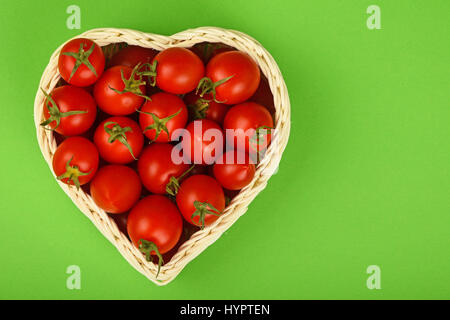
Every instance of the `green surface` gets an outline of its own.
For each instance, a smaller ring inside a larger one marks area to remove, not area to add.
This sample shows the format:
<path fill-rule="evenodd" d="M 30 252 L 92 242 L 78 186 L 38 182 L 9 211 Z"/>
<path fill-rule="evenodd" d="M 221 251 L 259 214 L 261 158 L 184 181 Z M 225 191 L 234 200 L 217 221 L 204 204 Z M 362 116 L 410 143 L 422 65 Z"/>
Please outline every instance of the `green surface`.
<path fill-rule="evenodd" d="M 12 1 L 2 3 L 0 28 L 3 32 L 0 65 L 2 155 L 1 159 L 0 202 L 0 298 L 52 298 L 75 299 L 83 298 L 190 299 L 279 298 L 290 299 L 313 298 L 336 299 L 450 298 L 450 281 L 449 70 L 449 1 L 367 1 L 363 0 L 331 1 L 137 1 Z M 190 27 L 212 25 L 240 30 L 258 39 L 272 54 L 281 68 L 289 90 L 292 107 L 292 127 L 290 139 L 278 172 L 252 204 L 247 212 L 225 235 L 187 266 L 174 282 L 165 287 L 157 287 L 132 268 L 65 195 L 51 175 L 37 144 L 33 120 L 33 102 L 40 77 L 53 50 L 70 37 L 95 27 L 122 27 L 169 35 Z M 81 290 L 66 290 L 66 267 L 79 264 L 82 274 Z M 381 30 L 368 30 L 366 8 L 373 3 L 381 7 Z M 81 7 L 81 30 L 68 30 L 66 9 L 72 3 Z M 381 290 L 368 290 L 366 269 L 370 264 L 381 267 Z"/>

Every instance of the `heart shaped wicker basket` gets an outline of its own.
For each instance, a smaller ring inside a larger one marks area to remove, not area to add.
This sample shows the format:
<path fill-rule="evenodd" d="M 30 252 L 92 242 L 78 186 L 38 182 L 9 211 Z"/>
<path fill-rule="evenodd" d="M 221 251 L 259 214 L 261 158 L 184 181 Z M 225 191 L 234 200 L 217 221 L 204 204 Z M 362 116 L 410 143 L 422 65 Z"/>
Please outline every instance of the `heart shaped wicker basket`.
<path fill-rule="evenodd" d="M 184 31 L 170 36 L 166 36 L 125 29 L 103 28 L 88 31 L 74 38 L 82 37 L 91 39 L 101 46 L 105 46 L 115 43 L 125 43 L 158 50 L 163 50 L 170 47 L 191 47 L 200 42 L 222 43 L 233 47 L 250 55 L 258 64 L 263 74 L 267 77 L 274 100 L 275 112 L 275 127 L 271 144 L 265 156 L 259 164 L 253 181 L 236 196 L 227 207 L 222 215 L 211 226 L 196 232 L 185 242 L 180 246 L 177 252 L 171 259 L 163 265 L 157 278 L 157 265 L 146 261 L 145 257 L 118 228 L 114 220 L 104 211 L 98 207 L 90 196 L 81 190 L 69 186 L 57 180 L 60 186 L 76 205 L 94 224 L 98 229 L 119 251 L 126 260 L 137 270 L 158 285 L 165 285 L 174 279 L 188 263 L 215 241 L 242 215 L 246 212 L 249 205 L 252 201 L 265 187 L 269 178 L 276 170 L 288 140 L 290 128 L 290 103 L 286 86 L 281 73 L 276 63 L 270 54 L 256 40 L 241 32 L 214 27 L 203 27 Z M 34 110 L 34 117 L 39 146 L 48 165 L 52 168 L 52 158 L 57 146 L 52 131 L 46 130 L 39 125 L 43 118 L 44 96 L 40 88 L 49 93 L 57 84 L 60 79 L 57 66 L 59 53 L 63 44 L 52 55 L 48 64 L 43 73 L 35 99 Z"/>

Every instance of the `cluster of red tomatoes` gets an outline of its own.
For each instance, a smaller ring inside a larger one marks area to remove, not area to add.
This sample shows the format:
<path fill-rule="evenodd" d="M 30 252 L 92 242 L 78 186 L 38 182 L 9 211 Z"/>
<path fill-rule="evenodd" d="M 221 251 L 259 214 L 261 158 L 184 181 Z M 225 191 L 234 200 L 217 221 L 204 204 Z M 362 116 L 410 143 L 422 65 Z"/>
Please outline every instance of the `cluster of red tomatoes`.
<path fill-rule="evenodd" d="M 150 261 L 155 255 L 159 257 L 158 265 L 199 227 L 203 228 L 217 219 L 224 211 L 227 201 L 252 181 L 255 171 L 255 156 L 260 156 L 259 143 L 261 137 L 268 145 L 273 127 L 273 100 L 267 81 L 260 73 L 258 65 L 246 54 L 224 45 L 201 43 L 189 49 L 173 47 L 160 52 L 136 46 L 125 46 L 105 60 L 106 51 L 89 39 L 80 38 L 69 41 L 61 50 L 58 65 L 62 81 L 51 93 L 43 92 L 46 96 L 42 126 L 56 133 L 58 147 L 53 157 L 53 170 L 59 180 L 88 192 L 97 205 L 113 216 L 121 229 Z M 212 141 L 204 133 L 213 128 L 224 142 L 221 150 L 211 150 Z M 172 159 L 178 139 L 189 147 L 181 150 L 185 161 L 177 162 Z M 218 161 L 218 159 L 236 159 L 240 155 L 245 161 Z M 213 163 L 205 161 L 206 152 L 213 157 Z M 238 132 L 229 137 L 224 131 Z M 243 137 L 240 132 L 255 131 Z M 181 133 L 177 138 L 174 134 L 177 130 Z M 236 143 L 240 138 L 244 143 Z M 260 134 L 260 128 L 266 129 Z"/>

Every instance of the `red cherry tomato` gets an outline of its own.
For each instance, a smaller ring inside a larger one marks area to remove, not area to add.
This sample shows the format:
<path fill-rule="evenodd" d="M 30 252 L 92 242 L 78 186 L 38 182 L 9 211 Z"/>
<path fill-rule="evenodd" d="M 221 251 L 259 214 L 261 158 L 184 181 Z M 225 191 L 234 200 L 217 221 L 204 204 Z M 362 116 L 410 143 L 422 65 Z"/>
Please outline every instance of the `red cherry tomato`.
<path fill-rule="evenodd" d="M 44 114 L 45 121 L 40 124 L 44 126 L 47 125 L 61 135 L 68 136 L 79 135 L 85 132 L 91 127 L 95 120 L 97 112 L 96 104 L 92 96 L 87 92 L 84 89 L 70 85 L 64 85 L 53 90 L 50 95 L 48 95 L 45 103 Z"/>
<path fill-rule="evenodd" d="M 115 54 L 110 61 L 109 65 L 110 67 L 119 65 L 123 66 L 127 66 L 133 68 L 138 64 L 144 65 L 145 64 L 151 64 L 154 57 L 158 52 L 155 50 L 149 48 L 145 48 L 138 46 L 131 45 L 122 49 Z"/>
<path fill-rule="evenodd" d="M 227 145 L 246 152 L 253 156 L 264 151 L 270 143 L 271 139 L 271 129 L 273 129 L 273 120 L 268 110 L 259 104 L 251 102 L 246 102 L 232 107 L 228 112 L 224 120 L 224 128 L 226 136 Z"/>
<path fill-rule="evenodd" d="M 181 145 L 183 149 L 183 154 L 186 163 L 192 163 L 205 165 L 206 164 L 213 164 L 216 158 L 222 154 L 224 139 L 222 128 L 215 122 L 207 119 L 202 119 L 200 120 L 196 120 L 189 123 L 182 137 L 182 141 Z"/>
<path fill-rule="evenodd" d="M 194 225 L 203 227 L 209 225 L 221 215 L 225 207 L 225 198 L 223 190 L 219 183 L 212 177 L 205 175 L 195 175 L 186 179 L 181 185 L 176 197 L 177 205 L 186 221 Z"/>
<path fill-rule="evenodd" d="M 88 86 L 94 83 L 103 73 L 105 65 L 105 59 L 101 48 L 91 40 L 83 38 L 77 38 L 66 43 L 61 50 L 58 61 L 58 66 L 59 72 L 62 77 L 67 83 L 78 86 Z"/>
<path fill-rule="evenodd" d="M 141 106 L 144 101 L 144 97 L 146 93 L 145 81 L 142 80 L 142 77 L 136 74 L 137 70 L 126 66 L 114 66 L 114 67 L 107 69 L 99 80 L 95 84 L 93 93 L 100 109 L 111 115 L 127 115 L 133 113 Z M 122 73 L 124 78 L 122 80 Z"/>
<path fill-rule="evenodd" d="M 139 177 L 135 171 L 127 166 L 119 165 L 108 165 L 101 168 L 100 169 L 95 176 L 90 185 L 90 193 L 95 203 L 101 208 L 107 212 L 115 214 L 126 212 L 138 201 L 141 193 L 141 183 Z"/>
<path fill-rule="evenodd" d="M 214 101 L 212 94 L 206 94 L 202 97 L 198 94 L 192 92 L 187 94 L 184 98 L 185 103 L 189 107 L 192 114 L 193 119 L 201 119 L 205 118 L 216 122 L 221 125 L 227 112 L 229 107 L 225 104 Z"/>
<path fill-rule="evenodd" d="M 214 84 L 220 81 L 226 81 L 216 87 L 210 83 L 210 89 L 216 92 L 216 100 L 228 104 L 236 104 L 244 102 L 254 94 L 258 87 L 260 80 L 260 71 L 258 66 L 254 60 L 245 53 L 238 51 L 228 51 L 219 54 L 212 58 L 208 64 L 206 70 L 206 75 Z"/>
<path fill-rule="evenodd" d="M 152 144 L 144 149 L 138 161 L 138 171 L 143 184 L 150 192 L 158 194 L 165 194 L 167 184 L 171 181 L 171 177 L 177 178 L 189 169 L 189 165 L 183 163 L 175 164 L 172 160 L 172 151 L 174 147 L 170 144 L 162 143 L 157 144 Z"/>
<path fill-rule="evenodd" d="M 204 75 L 205 71 L 204 65 L 199 57 L 191 51 L 185 48 L 174 47 L 165 50 L 159 53 L 155 56 L 154 61 L 157 61 L 156 72 L 156 85 L 164 91 L 175 94 L 184 94 L 194 90 L 197 86 L 200 80 Z"/>
<path fill-rule="evenodd" d="M 64 140 L 57 148 L 53 157 L 52 164 L 53 170 L 58 180 L 70 185 L 74 185 L 78 188 L 87 183 L 94 177 L 98 168 L 99 158 L 98 152 L 94 144 L 86 138 L 80 137 L 71 137 Z"/>
<path fill-rule="evenodd" d="M 144 138 L 139 126 L 136 122 L 126 117 L 111 117 L 100 123 L 94 134 L 94 142 L 97 147 L 101 157 L 109 163 L 118 164 L 126 164 L 136 160 L 142 150 L 144 142 Z"/>
<path fill-rule="evenodd" d="M 146 254 L 147 260 L 152 261 L 152 255 L 158 255 L 160 259 L 158 264 L 162 263 L 162 255 L 172 249 L 177 243 L 182 233 L 182 218 L 175 204 L 166 197 L 159 195 L 150 195 L 139 201 L 133 208 L 128 216 L 127 225 L 127 231 L 134 245 L 140 249 L 140 251 Z"/>
<path fill-rule="evenodd" d="M 253 162 L 246 153 L 240 151 L 230 150 L 221 156 L 213 166 L 213 174 L 217 181 L 225 188 L 231 190 L 239 190 L 248 185 L 253 179 L 255 172 L 255 166 Z"/>
<path fill-rule="evenodd" d="M 140 110 L 139 119 L 140 126 L 144 133 L 151 141 L 162 142 L 167 142 L 171 141 L 173 131 L 177 129 L 184 128 L 187 122 L 188 116 L 187 108 L 182 99 L 175 95 L 163 92 L 154 94 L 150 98 L 151 100 L 146 101 Z"/>

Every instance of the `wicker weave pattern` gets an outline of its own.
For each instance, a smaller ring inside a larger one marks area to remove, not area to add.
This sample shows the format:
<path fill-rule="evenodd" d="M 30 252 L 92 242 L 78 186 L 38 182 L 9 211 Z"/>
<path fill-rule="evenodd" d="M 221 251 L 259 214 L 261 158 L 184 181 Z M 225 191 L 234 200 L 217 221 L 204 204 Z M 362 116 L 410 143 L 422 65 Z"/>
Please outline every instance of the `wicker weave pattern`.
<path fill-rule="evenodd" d="M 61 187 L 78 207 L 94 224 L 98 229 L 120 252 L 127 261 L 137 270 L 158 285 L 165 285 L 174 279 L 188 263 L 215 241 L 242 215 L 246 212 L 248 206 L 258 193 L 262 191 L 266 185 L 268 180 L 277 167 L 288 140 L 290 128 L 290 104 L 287 89 L 279 68 L 272 57 L 256 40 L 241 32 L 213 27 L 202 27 L 184 31 L 171 36 L 165 36 L 140 32 L 135 30 L 107 28 L 90 30 L 76 37 L 83 37 L 91 39 L 101 46 L 116 43 L 125 42 L 129 44 L 161 50 L 174 46 L 189 47 L 201 42 L 224 43 L 249 54 L 259 65 L 262 71 L 267 78 L 274 98 L 275 112 L 275 128 L 271 144 L 264 158 L 259 165 L 253 181 L 236 196 L 226 209 L 223 215 L 210 226 L 193 234 L 190 239 L 183 244 L 169 262 L 162 266 L 158 279 L 156 279 L 157 268 L 155 264 L 147 262 L 143 254 L 131 244 L 127 237 L 119 231 L 114 221 L 101 209 L 97 206 L 91 197 L 82 191 L 58 181 Z M 39 124 L 43 118 L 44 96 L 39 88 L 35 97 L 34 116 L 38 142 L 44 157 L 51 169 L 51 161 L 57 147 L 52 131 L 44 130 Z M 50 93 L 60 79 L 57 67 L 58 57 L 62 44 L 52 55 L 40 81 L 39 87 Z"/>

